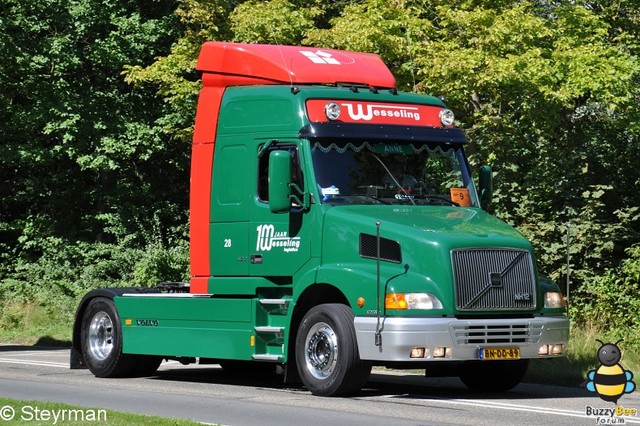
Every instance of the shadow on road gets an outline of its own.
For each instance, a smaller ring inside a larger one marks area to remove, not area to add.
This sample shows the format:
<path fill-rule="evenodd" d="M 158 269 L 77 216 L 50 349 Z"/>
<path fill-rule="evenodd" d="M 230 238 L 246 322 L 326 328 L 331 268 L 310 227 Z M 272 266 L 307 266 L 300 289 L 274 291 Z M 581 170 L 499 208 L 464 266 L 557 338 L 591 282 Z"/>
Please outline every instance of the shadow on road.
<path fill-rule="evenodd" d="M 33 345 L 5 344 L 0 344 L 0 352 L 9 352 L 32 351 L 40 351 L 63 350 L 68 350 L 71 346 L 71 342 L 58 340 L 48 337 L 41 338 Z"/>
<path fill-rule="evenodd" d="M 426 378 L 418 375 L 397 373 L 390 374 L 373 372 L 367 385 L 358 394 L 351 396 L 359 398 L 380 397 L 403 399 L 434 399 L 515 400 L 561 398 L 593 398 L 591 394 L 584 389 L 523 383 L 512 390 L 507 392 L 481 392 L 469 390 L 456 378 Z M 166 381 L 224 384 L 257 388 L 279 389 L 294 392 L 309 393 L 302 385 L 283 384 L 282 376 L 268 373 L 244 374 L 232 374 L 215 365 L 211 367 L 165 368 L 157 372 L 152 379 Z"/>

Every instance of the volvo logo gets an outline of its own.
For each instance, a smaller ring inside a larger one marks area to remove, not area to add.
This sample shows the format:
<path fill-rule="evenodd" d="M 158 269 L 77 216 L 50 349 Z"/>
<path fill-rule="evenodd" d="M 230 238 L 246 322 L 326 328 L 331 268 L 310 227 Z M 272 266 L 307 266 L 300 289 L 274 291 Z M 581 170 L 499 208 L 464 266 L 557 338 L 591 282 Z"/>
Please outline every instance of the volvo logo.
<path fill-rule="evenodd" d="M 492 288 L 498 288 L 502 287 L 502 273 L 499 273 L 494 272 L 490 273 L 490 284 Z"/>

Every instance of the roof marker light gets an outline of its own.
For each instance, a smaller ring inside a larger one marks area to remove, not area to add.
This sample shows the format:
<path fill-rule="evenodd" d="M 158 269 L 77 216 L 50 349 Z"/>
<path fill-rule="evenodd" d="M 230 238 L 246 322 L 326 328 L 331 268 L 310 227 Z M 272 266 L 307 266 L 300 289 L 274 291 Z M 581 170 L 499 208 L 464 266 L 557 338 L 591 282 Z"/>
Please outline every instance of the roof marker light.
<path fill-rule="evenodd" d="M 333 102 L 328 102 L 325 106 L 324 110 L 326 115 L 329 120 L 334 121 L 338 119 L 341 113 L 341 111 L 340 107 L 337 103 Z"/>
<path fill-rule="evenodd" d="M 453 123 L 455 118 L 454 115 L 453 111 L 445 108 L 440 111 L 439 116 L 441 123 L 445 126 L 451 126 Z"/>

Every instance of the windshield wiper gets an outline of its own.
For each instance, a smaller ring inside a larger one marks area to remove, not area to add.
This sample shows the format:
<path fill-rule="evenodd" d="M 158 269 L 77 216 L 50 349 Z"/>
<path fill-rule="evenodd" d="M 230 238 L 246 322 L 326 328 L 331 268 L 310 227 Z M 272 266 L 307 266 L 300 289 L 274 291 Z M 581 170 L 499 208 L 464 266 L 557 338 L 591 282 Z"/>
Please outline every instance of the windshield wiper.
<path fill-rule="evenodd" d="M 377 155 L 373 154 L 372 155 L 382 166 L 391 178 L 393 181 L 398 187 L 407 197 L 411 202 L 414 206 L 415 205 L 415 201 L 413 199 L 412 195 L 407 192 L 397 180 L 384 163 Z"/>

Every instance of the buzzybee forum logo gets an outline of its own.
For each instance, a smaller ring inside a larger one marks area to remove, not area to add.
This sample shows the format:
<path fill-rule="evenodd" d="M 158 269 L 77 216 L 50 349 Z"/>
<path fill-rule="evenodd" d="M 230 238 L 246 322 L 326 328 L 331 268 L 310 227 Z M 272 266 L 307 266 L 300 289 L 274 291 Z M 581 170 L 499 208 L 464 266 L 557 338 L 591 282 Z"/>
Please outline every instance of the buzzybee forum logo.
<path fill-rule="evenodd" d="M 588 391 L 597 393 L 602 400 L 616 404 L 619 398 L 626 393 L 632 393 L 636 386 L 633 380 L 633 374 L 630 370 L 625 370 L 619 363 L 622 357 L 622 353 L 618 345 L 621 341 L 614 343 L 605 343 L 596 339 L 601 345 L 598 351 L 597 357 L 601 365 L 597 369 L 589 371 L 587 375 L 588 381 L 586 387 Z"/>

